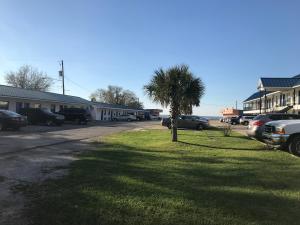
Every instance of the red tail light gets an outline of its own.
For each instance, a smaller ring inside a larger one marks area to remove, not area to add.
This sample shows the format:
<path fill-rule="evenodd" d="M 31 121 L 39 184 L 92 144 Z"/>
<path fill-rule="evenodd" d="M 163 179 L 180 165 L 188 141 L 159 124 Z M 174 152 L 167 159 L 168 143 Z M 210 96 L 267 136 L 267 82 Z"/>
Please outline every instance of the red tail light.
<path fill-rule="evenodd" d="M 256 120 L 252 122 L 252 125 L 255 126 L 261 126 L 265 124 L 265 122 L 264 121 Z"/>

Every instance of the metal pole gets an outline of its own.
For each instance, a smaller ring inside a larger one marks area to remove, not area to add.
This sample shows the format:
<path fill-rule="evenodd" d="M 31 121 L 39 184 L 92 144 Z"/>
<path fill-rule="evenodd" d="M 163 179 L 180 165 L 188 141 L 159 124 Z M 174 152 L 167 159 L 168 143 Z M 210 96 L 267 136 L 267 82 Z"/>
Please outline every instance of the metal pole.
<path fill-rule="evenodd" d="M 65 95 L 65 88 L 64 75 L 64 68 L 63 59 L 61 63 L 62 69 L 62 77 L 63 91 L 63 95 Z"/>

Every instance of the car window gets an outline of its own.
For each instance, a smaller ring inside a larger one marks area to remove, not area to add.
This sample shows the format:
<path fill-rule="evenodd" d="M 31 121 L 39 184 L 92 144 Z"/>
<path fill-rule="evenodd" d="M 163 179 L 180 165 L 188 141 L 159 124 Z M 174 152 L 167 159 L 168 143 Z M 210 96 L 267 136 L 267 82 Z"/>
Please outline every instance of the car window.
<path fill-rule="evenodd" d="M 274 114 L 272 115 L 271 115 L 268 117 L 272 120 L 283 120 L 284 119 L 284 115 L 278 114 L 279 115 Z"/>
<path fill-rule="evenodd" d="M 259 115 L 255 117 L 254 116 L 253 120 L 261 120 L 266 118 L 266 116 L 264 115 Z"/>

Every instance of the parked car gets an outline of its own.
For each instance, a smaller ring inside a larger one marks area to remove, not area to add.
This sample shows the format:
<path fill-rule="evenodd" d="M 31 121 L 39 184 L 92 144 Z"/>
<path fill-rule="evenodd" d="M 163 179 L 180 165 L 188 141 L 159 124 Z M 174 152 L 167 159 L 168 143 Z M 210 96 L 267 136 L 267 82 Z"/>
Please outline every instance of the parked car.
<path fill-rule="evenodd" d="M 273 121 L 266 123 L 265 128 L 263 135 L 264 138 L 266 142 L 275 146 L 280 146 L 283 148 L 287 148 L 291 153 L 295 155 L 300 156 L 300 120 L 281 120 L 279 121 Z"/>
<path fill-rule="evenodd" d="M 240 119 L 239 123 L 243 125 L 249 125 L 250 121 L 254 119 L 253 118 L 256 116 L 242 116 Z"/>
<path fill-rule="evenodd" d="M 137 119 L 138 118 L 134 115 L 118 115 L 120 116 L 116 116 L 112 118 L 112 120 L 117 121 L 128 121 L 128 122 L 132 121 L 136 121 Z"/>
<path fill-rule="evenodd" d="M 300 115 L 294 114 L 286 114 L 276 113 L 278 114 L 273 113 L 271 114 L 261 114 L 255 117 L 254 117 L 252 121 L 250 121 L 247 132 L 247 134 L 249 137 L 253 137 L 259 139 L 263 139 L 263 133 L 265 129 L 265 125 L 267 122 L 281 120 L 289 120 L 300 119 Z"/>
<path fill-rule="evenodd" d="M 20 115 L 12 111 L 4 110 L 0 110 L 0 130 L 4 130 L 8 128 L 13 128 L 11 129 L 17 130 L 27 125 L 27 121 L 26 117 Z"/>
<path fill-rule="evenodd" d="M 236 125 L 240 123 L 240 120 L 241 116 L 237 116 L 235 117 L 231 117 L 228 121 L 228 123 L 233 124 L 231 125 Z"/>
<path fill-rule="evenodd" d="M 161 118 L 159 116 L 155 115 L 150 115 L 149 118 L 150 116 L 150 120 L 160 120 Z"/>
<path fill-rule="evenodd" d="M 75 122 L 79 124 L 87 124 L 87 122 L 91 120 L 91 115 L 89 111 L 85 109 L 79 108 L 67 108 L 60 110 L 57 114 L 63 115 L 65 120 L 66 121 L 70 121 Z"/>
<path fill-rule="evenodd" d="M 34 124 L 45 124 L 49 126 L 54 125 L 62 125 L 64 122 L 64 116 L 62 115 L 56 114 L 52 112 L 48 109 L 42 108 L 23 108 L 20 110 L 20 114 L 26 116 L 29 123 Z"/>
<path fill-rule="evenodd" d="M 206 129 L 209 127 L 209 120 L 208 120 L 205 118 L 197 116 L 189 115 L 182 115 L 178 117 L 177 124 L 178 128 L 195 129 L 199 130 Z M 171 119 L 169 118 L 163 118 L 161 122 L 162 126 L 165 126 L 171 129 Z"/>
<path fill-rule="evenodd" d="M 136 119 L 139 121 L 141 121 L 145 120 L 145 116 L 143 115 L 136 115 Z"/>

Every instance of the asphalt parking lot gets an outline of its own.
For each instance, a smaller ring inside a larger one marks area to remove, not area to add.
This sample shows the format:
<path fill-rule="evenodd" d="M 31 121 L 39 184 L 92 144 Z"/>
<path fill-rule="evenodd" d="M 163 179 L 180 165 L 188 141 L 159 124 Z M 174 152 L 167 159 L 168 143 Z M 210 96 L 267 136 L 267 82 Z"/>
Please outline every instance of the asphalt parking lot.
<path fill-rule="evenodd" d="M 24 206 L 25 199 L 21 194 L 13 191 L 15 186 L 22 184 L 27 184 L 31 182 L 37 183 L 49 178 L 53 178 L 63 175 L 67 172 L 66 166 L 76 159 L 76 155 L 85 151 L 92 151 L 95 147 L 89 143 L 96 138 L 100 138 L 106 135 L 128 130 L 140 129 L 157 127 L 161 128 L 158 121 L 150 121 L 148 122 L 126 122 L 104 123 L 97 123 L 84 126 L 69 124 L 59 127 L 29 126 L 19 131 L 8 131 L 0 132 L 0 224 L 11 225 L 23 225 L 27 224 L 22 217 L 20 213 Z"/>

